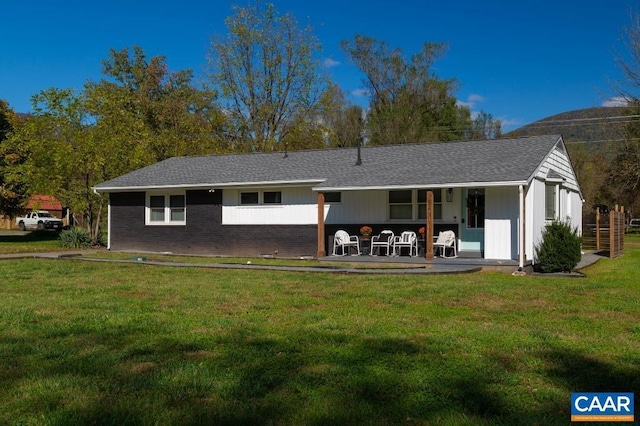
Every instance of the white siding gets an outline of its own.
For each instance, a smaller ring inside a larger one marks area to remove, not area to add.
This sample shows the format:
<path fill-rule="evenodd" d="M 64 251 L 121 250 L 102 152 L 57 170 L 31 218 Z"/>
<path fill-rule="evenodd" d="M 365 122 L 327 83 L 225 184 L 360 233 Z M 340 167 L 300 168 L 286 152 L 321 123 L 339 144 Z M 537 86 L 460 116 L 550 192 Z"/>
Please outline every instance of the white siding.
<path fill-rule="evenodd" d="M 577 180 L 568 156 L 566 152 L 560 146 L 556 146 L 554 150 L 550 154 L 544 161 L 536 174 L 536 178 L 544 181 L 551 170 L 557 172 L 564 180 L 562 185 L 574 191 L 578 191 L 578 187 Z"/>
<path fill-rule="evenodd" d="M 252 225 L 317 224 L 317 194 L 312 191 L 310 187 L 296 187 L 292 188 L 268 188 L 264 189 L 268 191 L 280 190 L 282 194 L 282 205 L 261 205 L 239 206 L 240 191 L 259 191 L 263 189 L 257 188 L 242 190 L 227 189 L 223 190 L 222 223 L 226 225 Z"/>
<path fill-rule="evenodd" d="M 535 252 L 535 247 L 541 243 L 544 229 L 547 223 L 545 219 L 545 182 L 534 180 L 527 194 L 525 203 L 526 207 L 527 224 L 525 241 L 526 245 L 525 251 L 528 260 L 534 260 Z M 560 204 L 559 208 L 560 216 L 560 220 L 569 222 L 571 226 L 581 232 L 582 226 L 582 200 L 580 194 L 563 187 L 560 191 Z"/>
<path fill-rule="evenodd" d="M 545 183 L 534 179 L 527 193 L 525 204 L 526 204 L 526 235 L 525 240 L 526 246 L 525 251 L 527 260 L 533 260 L 535 253 L 535 246 L 540 243 L 543 229 L 546 224 L 545 217 Z"/>
<path fill-rule="evenodd" d="M 294 187 L 292 188 L 277 188 L 225 189 L 223 193 L 222 223 L 227 225 L 258 224 L 262 225 L 275 224 L 317 224 L 317 192 L 312 191 L 310 187 Z M 373 190 L 371 191 L 342 191 L 340 203 L 325 203 L 325 211 L 324 216 L 326 224 L 354 224 L 383 223 L 388 222 L 388 190 Z M 255 205 L 243 206 L 239 205 L 240 192 L 247 191 L 280 190 L 282 194 L 282 205 Z M 445 189 L 443 189 L 443 222 L 451 223 L 456 222 L 459 214 L 460 192 L 459 188 L 453 191 L 453 202 L 445 202 Z"/>
<path fill-rule="evenodd" d="M 495 188 L 486 188 L 485 193 L 485 216 L 484 257 L 488 259 L 517 259 L 518 251 L 518 215 L 519 195 L 517 187 L 497 187 Z"/>
<path fill-rule="evenodd" d="M 583 202 L 581 196 L 575 192 L 571 192 L 568 197 L 570 205 L 571 210 L 569 215 L 569 220 L 572 227 L 577 228 L 579 233 L 582 234 L 582 208 Z"/>
<path fill-rule="evenodd" d="M 387 221 L 387 206 L 388 200 L 387 191 L 343 191 L 341 197 L 342 203 L 330 205 L 325 214 L 325 224 L 354 224 L 381 223 Z"/>
<path fill-rule="evenodd" d="M 581 231 L 582 221 L 582 201 L 577 180 L 568 155 L 560 144 L 550 154 L 545 160 L 537 172 L 528 191 L 526 199 L 527 220 L 526 237 L 526 255 L 528 260 L 534 260 L 535 254 L 535 247 L 540 244 L 544 228 L 547 223 L 545 219 L 545 185 L 551 171 L 560 175 L 562 182 L 558 182 L 559 191 L 558 192 L 557 219 L 569 222 L 572 227 L 576 227 Z"/>

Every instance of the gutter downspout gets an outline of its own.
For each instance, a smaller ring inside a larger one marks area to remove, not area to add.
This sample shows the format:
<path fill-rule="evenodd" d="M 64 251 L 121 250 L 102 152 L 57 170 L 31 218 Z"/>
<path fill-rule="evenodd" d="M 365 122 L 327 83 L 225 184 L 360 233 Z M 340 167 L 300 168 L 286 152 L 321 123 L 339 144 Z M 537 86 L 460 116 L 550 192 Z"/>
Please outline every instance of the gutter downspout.
<path fill-rule="evenodd" d="M 111 250 L 111 207 L 110 198 L 109 196 L 108 205 L 108 214 L 107 233 L 108 233 L 107 238 L 107 250 Z"/>
<path fill-rule="evenodd" d="M 525 219 L 524 196 L 524 189 L 523 185 L 518 185 L 519 197 L 519 216 L 518 237 L 519 265 L 518 270 L 513 273 L 513 275 L 527 275 L 524 271 L 524 263 L 525 255 L 524 251 Z"/>

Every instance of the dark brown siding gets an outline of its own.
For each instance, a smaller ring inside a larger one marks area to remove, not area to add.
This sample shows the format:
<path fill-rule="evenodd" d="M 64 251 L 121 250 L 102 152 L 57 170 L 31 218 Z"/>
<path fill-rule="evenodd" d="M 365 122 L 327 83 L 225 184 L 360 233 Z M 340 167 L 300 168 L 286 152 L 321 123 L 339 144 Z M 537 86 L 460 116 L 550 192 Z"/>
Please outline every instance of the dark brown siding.
<path fill-rule="evenodd" d="M 186 226 L 145 226 L 145 192 L 110 193 L 111 211 L 111 249 L 116 250 L 132 250 L 194 254 L 245 256 L 273 255 L 284 256 L 300 256 L 315 255 L 317 234 L 316 225 L 222 225 L 222 191 L 195 190 L 186 192 Z"/>

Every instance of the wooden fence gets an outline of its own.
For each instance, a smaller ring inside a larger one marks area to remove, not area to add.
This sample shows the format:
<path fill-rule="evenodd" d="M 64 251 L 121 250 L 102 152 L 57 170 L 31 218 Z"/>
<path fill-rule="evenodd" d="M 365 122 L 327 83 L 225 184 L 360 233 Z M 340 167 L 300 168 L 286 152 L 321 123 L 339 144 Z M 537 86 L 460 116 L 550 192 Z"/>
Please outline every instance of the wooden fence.
<path fill-rule="evenodd" d="M 601 214 L 600 209 L 596 209 L 595 215 L 586 216 L 583 220 L 583 248 L 600 252 L 608 252 L 609 257 L 612 258 L 622 255 L 624 247 L 624 237 L 626 226 L 626 220 L 624 211 L 624 207 L 620 207 L 616 205 L 615 209 L 611 210 L 607 213 Z"/>

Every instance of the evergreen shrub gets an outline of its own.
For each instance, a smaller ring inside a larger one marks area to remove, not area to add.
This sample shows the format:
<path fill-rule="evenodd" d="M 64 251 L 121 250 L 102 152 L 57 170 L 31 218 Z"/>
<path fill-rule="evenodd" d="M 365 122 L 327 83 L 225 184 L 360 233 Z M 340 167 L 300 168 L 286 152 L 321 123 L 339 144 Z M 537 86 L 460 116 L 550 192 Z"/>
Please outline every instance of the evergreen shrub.
<path fill-rule="evenodd" d="M 541 272 L 549 273 L 554 272 L 570 272 L 579 262 L 581 258 L 581 252 L 582 238 L 579 234 L 577 228 L 572 228 L 570 224 L 556 221 L 546 226 L 542 236 L 542 241 L 536 248 L 536 269 Z"/>

